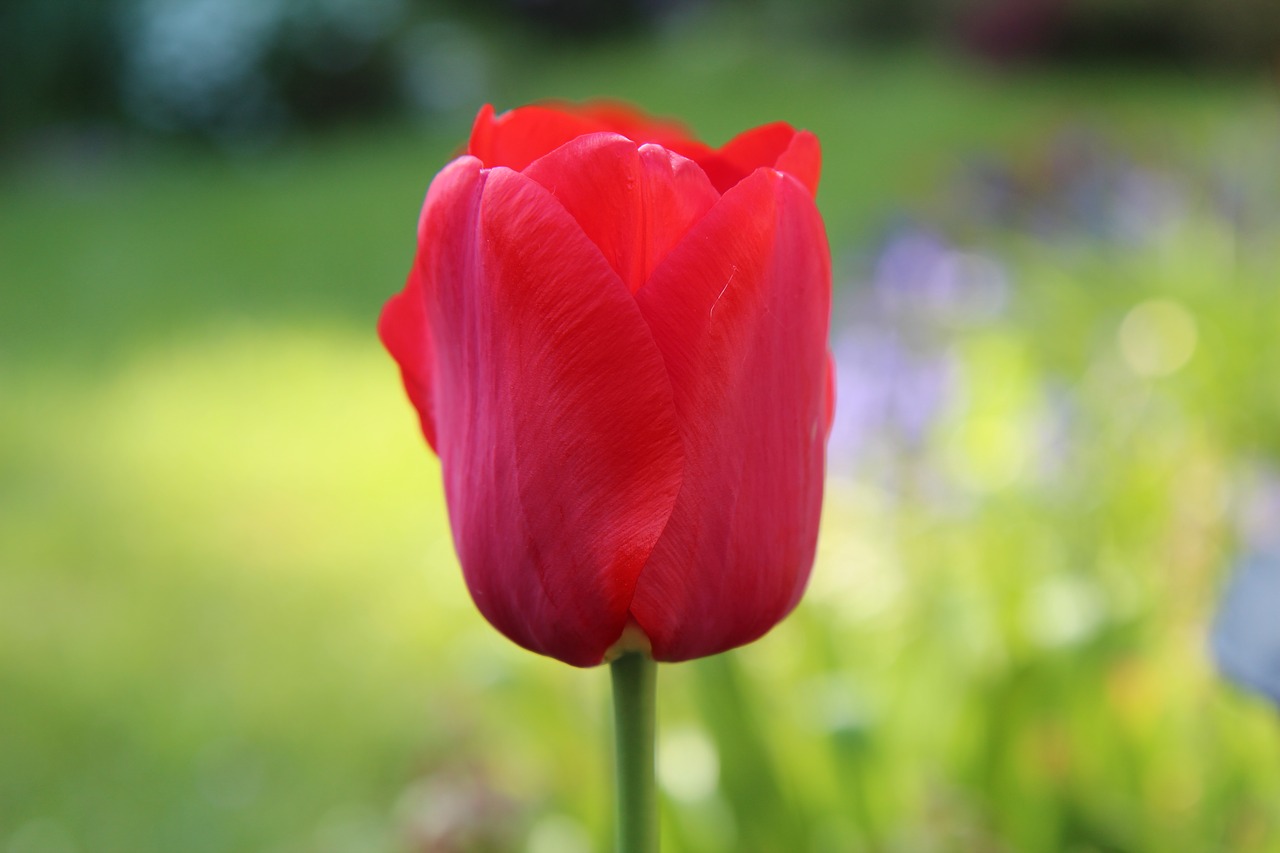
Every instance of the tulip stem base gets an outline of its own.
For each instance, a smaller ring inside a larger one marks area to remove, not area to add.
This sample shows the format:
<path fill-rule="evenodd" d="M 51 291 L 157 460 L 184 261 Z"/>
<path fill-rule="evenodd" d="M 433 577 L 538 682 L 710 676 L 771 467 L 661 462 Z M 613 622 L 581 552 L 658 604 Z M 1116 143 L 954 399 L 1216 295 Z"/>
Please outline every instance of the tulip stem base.
<path fill-rule="evenodd" d="M 657 853 L 659 847 L 655 763 L 656 662 L 646 654 L 631 652 L 622 655 L 610 664 L 614 707 L 616 751 L 617 853 Z"/>

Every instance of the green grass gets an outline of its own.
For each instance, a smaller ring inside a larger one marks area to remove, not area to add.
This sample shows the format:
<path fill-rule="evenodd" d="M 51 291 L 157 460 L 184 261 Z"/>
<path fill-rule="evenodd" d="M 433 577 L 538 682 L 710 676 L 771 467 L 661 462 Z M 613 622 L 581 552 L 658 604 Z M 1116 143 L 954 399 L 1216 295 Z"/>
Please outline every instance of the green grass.
<path fill-rule="evenodd" d="M 487 626 L 470 605 L 452 554 L 437 472 L 372 328 L 380 303 L 402 284 L 424 187 L 465 131 L 465 121 L 424 131 L 398 126 L 311 140 L 238 160 L 165 150 L 84 166 L 52 163 L 0 186 L 0 850 L 27 851 L 432 851 L 412 836 L 456 819 L 473 834 L 462 850 L 605 850 L 609 820 L 606 672 L 574 670 L 515 649 Z M 977 391 L 952 407 L 919 463 L 967 485 L 966 500 L 944 508 L 924 497 L 863 482 L 833 481 L 812 592 L 792 619 L 750 649 L 660 672 L 667 851 L 1272 851 L 1280 841 L 1280 728 L 1272 710 L 1223 686 L 1205 658 L 1204 631 L 1233 541 L 1227 509 L 1245 462 L 1279 454 L 1280 394 L 1273 380 L 1280 266 L 1266 243 L 1238 244 L 1220 221 L 1193 211 L 1177 232 L 1143 248 L 1043 243 L 1012 234 L 976 232 L 1011 262 L 1019 288 L 1006 316 L 955 333 L 960 375 Z M 683 117 L 713 141 L 776 117 L 816 130 L 827 154 L 821 200 L 841 270 L 878 224 L 897 211 L 928 211 L 967 156 L 1027 157 L 1064 125 L 1091 124 L 1127 147 L 1199 167 L 1223 138 L 1249 137 L 1265 112 L 1265 94 L 1241 83 L 1116 75 L 997 78 L 925 55 L 850 56 L 822 47 L 697 33 L 597 52 L 511 57 L 492 87 L 499 107 L 542 96 L 612 95 Z M 1151 297 L 1176 300 L 1196 318 L 1197 346 L 1188 366 L 1164 380 L 1135 376 L 1117 350 L 1117 331 L 1130 308 Z M 1028 461 L 1053 382 L 1073 389 L 1079 441 L 1059 471 L 1035 472 Z"/>

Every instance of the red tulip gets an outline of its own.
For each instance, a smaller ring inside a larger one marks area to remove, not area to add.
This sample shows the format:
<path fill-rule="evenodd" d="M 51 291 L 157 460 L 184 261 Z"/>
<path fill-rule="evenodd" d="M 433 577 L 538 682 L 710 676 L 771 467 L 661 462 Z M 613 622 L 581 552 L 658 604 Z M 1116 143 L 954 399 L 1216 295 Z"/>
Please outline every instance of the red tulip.
<path fill-rule="evenodd" d="M 821 157 L 815 136 L 778 122 L 748 131 L 715 151 L 682 130 L 610 104 L 584 107 L 530 106 L 495 116 L 491 107 L 480 110 L 465 154 L 452 162 L 431 183 L 419 222 L 417 257 L 405 289 L 386 304 L 378 327 L 397 363 L 427 439 L 440 457 L 454 540 L 469 590 L 483 615 L 515 643 L 574 665 L 593 666 L 637 638 L 661 662 L 719 653 L 762 636 L 797 604 L 812 566 L 822 493 L 825 444 L 833 404 L 827 343 L 831 268 L 824 228 L 814 201 Z"/>

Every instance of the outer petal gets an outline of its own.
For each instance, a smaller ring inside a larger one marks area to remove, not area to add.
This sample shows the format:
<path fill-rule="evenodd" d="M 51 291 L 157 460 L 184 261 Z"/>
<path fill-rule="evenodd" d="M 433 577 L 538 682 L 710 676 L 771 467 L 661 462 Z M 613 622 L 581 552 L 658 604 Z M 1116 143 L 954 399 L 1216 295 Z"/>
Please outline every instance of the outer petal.
<path fill-rule="evenodd" d="M 623 630 L 636 579 L 669 517 L 681 481 L 682 459 L 669 381 L 650 332 L 626 288 L 559 203 L 534 182 L 506 169 L 482 171 L 478 160 L 462 157 L 441 174 L 428 197 L 419 263 L 436 356 L 434 392 L 438 444 L 455 542 L 468 586 L 481 612 L 502 632 L 525 647 L 579 666 L 597 664 Z"/>
<path fill-rule="evenodd" d="M 524 173 L 556 196 L 634 293 L 647 281 L 655 267 L 720 197 L 701 169 L 693 162 L 654 144 L 639 145 L 627 138 L 613 133 L 597 133 L 577 138 L 531 164 Z"/>
<path fill-rule="evenodd" d="M 432 449 L 436 449 L 433 397 L 431 391 L 434 358 L 430 331 L 427 320 L 423 292 L 416 267 L 402 292 L 392 297 L 385 305 L 379 319 L 378 332 L 384 345 L 398 363 L 406 391 L 419 416 L 423 433 Z"/>
<path fill-rule="evenodd" d="M 812 565 L 822 493 L 824 450 L 829 404 L 827 342 L 830 302 L 829 254 L 821 219 L 806 188 L 788 176 L 762 168 L 733 188 L 669 255 L 637 297 L 665 359 L 673 387 L 685 452 L 685 480 L 668 525 L 637 585 L 631 613 L 652 641 L 655 658 L 672 661 L 716 653 L 760 637 L 798 602 Z"/>

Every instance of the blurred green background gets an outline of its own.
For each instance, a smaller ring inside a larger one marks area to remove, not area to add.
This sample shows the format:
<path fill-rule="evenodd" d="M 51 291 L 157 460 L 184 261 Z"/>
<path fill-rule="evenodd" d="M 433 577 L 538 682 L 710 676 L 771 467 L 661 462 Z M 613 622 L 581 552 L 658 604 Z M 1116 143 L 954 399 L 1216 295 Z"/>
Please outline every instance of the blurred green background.
<path fill-rule="evenodd" d="M 820 554 L 808 596 L 791 618 L 753 647 L 660 671 L 660 770 L 666 851 L 1280 851 L 1280 725 L 1273 705 L 1232 688 L 1214 673 L 1206 639 L 1220 587 L 1240 555 L 1275 545 L 1280 510 L 1280 152 L 1275 7 L 1262 2 L 800 3 L 378 2 L 159 0 L 31 3 L 0 12 L 4 56 L 0 183 L 0 850 L 5 853 L 607 851 L 611 811 L 607 674 L 540 659 L 504 641 L 472 608 L 452 552 L 437 470 L 373 327 L 381 303 L 400 287 L 412 257 L 416 215 L 428 181 L 456 150 L 478 105 L 607 95 L 681 118 L 711 143 L 777 118 L 816 131 L 825 148 L 821 204 L 835 255 L 839 404 Z"/>

